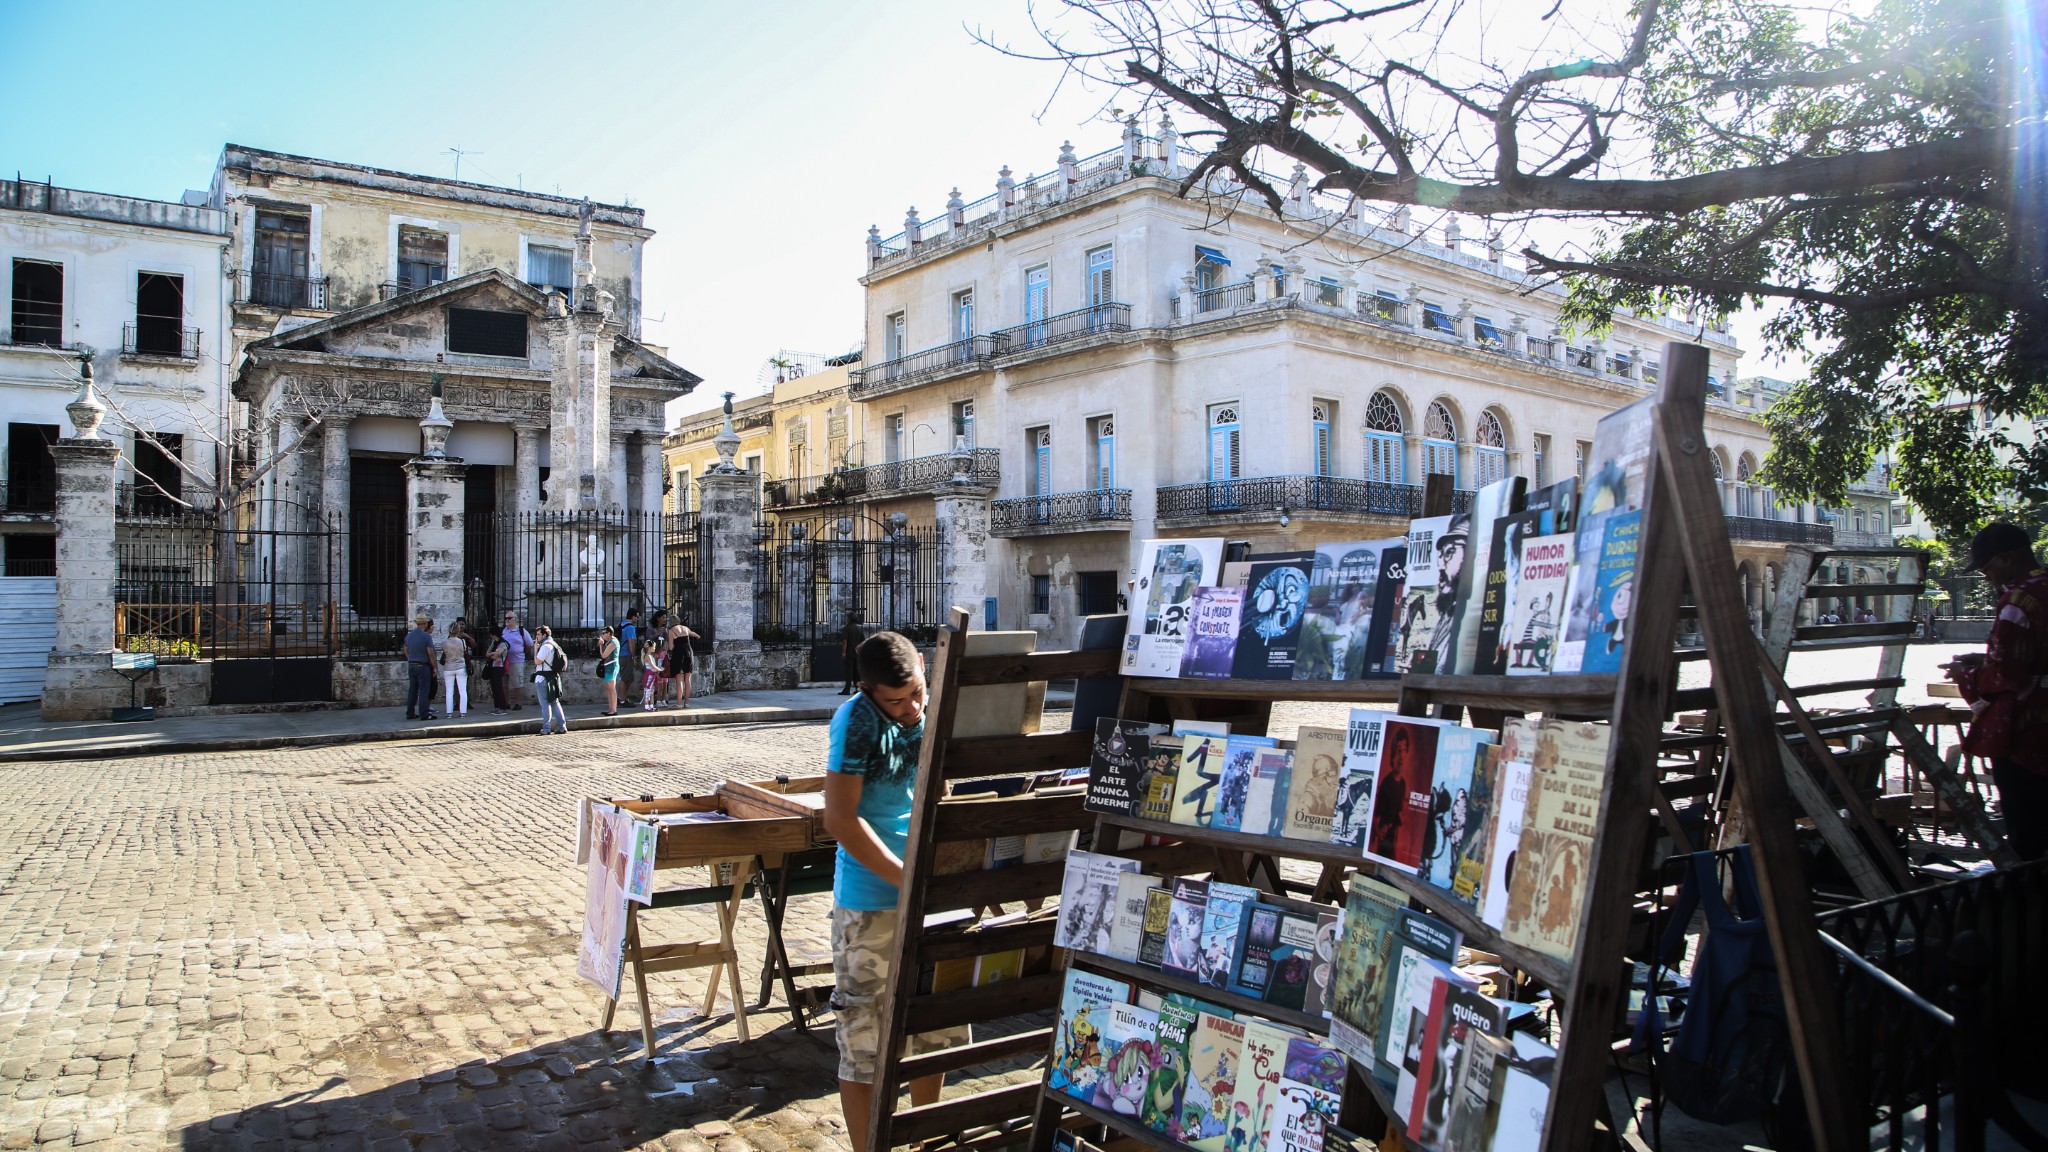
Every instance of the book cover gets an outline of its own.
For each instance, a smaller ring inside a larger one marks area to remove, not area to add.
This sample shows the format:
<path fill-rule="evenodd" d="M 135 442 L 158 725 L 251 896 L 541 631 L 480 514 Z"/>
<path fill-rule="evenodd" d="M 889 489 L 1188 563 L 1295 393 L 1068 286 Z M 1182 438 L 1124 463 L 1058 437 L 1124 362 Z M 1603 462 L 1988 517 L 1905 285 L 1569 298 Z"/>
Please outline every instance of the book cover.
<path fill-rule="evenodd" d="M 1208 881 L 1177 877 L 1169 882 L 1171 901 L 1160 966 L 1164 972 L 1198 980 L 1201 966 L 1203 927 L 1208 900 Z"/>
<path fill-rule="evenodd" d="M 1147 738 L 1147 750 L 1139 778 L 1137 804 L 1133 814 L 1138 818 L 1162 822 L 1171 821 L 1179 764 L 1183 748 L 1183 738 L 1165 735 L 1155 735 Z"/>
<path fill-rule="evenodd" d="M 1051 1088 L 1083 1100 L 1090 1099 L 1102 1072 L 1101 1034 L 1112 1005 L 1128 1002 L 1131 986 L 1126 982 L 1069 967 L 1066 972 L 1058 1020 L 1055 1027 L 1049 1082 Z"/>
<path fill-rule="evenodd" d="M 1332 843 L 1362 849 L 1371 811 L 1372 801 L 1383 745 L 1385 722 L 1395 714 L 1376 709 L 1353 708 L 1345 730 L 1342 768 L 1327 839 Z"/>
<path fill-rule="evenodd" d="M 1121 671 L 1126 675 L 1178 678 L 1188 639 L 1192 604 L 1197 588 L 1212 584 L 1219 576 L 1224 542 L 1219 538 L 1200 539 L 1148 540 L 1143 543 L 1132 593 Z"/>
<path fill-rule="evenodd" d="M 1118 874 L 1109 949 L 1104 954 L 1116 959 L 1134 963 L 1139 962 L 1149 893 L 1164 886 L 1163 878 L 1130 871 Z"/>
<path fill-rule="evenodd" d="M 1372 796 L 1364 849 L 1368 858 L 1412 874 L 1419 871 L 1431 822 L 1431 790 L 1439 730 L 1436 725 L 1397 715 L 1384 722 L 1383 750 Z"/>
<path fill-rule="evenodd" d="M 1148 890 L 1145 900 L 1144 921 L 1137 963 L 1157 969 L 1162 966 L 1170 920 L 1172 897 L 1169 885 Z"/>
<path fill-rule="evenodd" d="M 1568 476 L 1554 484 L 1529 491 L 1523 510 L 1545 513 L 1537 534 L 1573 531 L 1577 523 L 1578 481 L 1577 476 Z"/>
<path fill-rule="evenodd" d="M 1555 1065 L 1556 1051 L 1525 1033 L 1512 1036 L 1510 1056 L 1500 1073 L 1501 1085 L 1496 1121 L 1489 1146 L 1492 1152 L 1536 1152 L 1541 1146 L 1542 1131 L 1550 1093 L 1550 1080 Z"/>
<path fill-rule="evenodd" d="M 1436 983 L 1461 979 L 1449 959 L 1425 955 L 1404 939 L 1397 946 L 1395 967 L 1388 1001 L 1383 1009 L 1383 1025 L 1386 1033 L 1378 1054 L 1379 1076 L 1396 1084 L 1397 1092 L 1394 1101 L 1397 1114 L 1406 1116 L 1411 1099 L 1399 1095 L 1399 1085 L 1404 1072 L 1410 1077 L 1411 1091 L 1414 1067 L 1420 1060 L 1420 1045 Z"/>
<path fill-rule="evenodd" d="M 1316 962 L 1318 918 L 1289 908 L 1281 911 L 1269 960 L 1269 977 L 1264 996 L 1265 1001 L 1278 1007 L 1300 1010 L 1304 1007 L 1313 968 Z"/>
<path fill-rule="evenodd" d="M 1229 1114 L 1234 1103 L 1236 1084 L 1240 1073 L 1245 1024 L 1205 1009 L 1201 1012 L 1189 1042 L 1189 1073 L 1181 1111 L 1181 1142 L 1200 1152 L 1226 1152 Z"/>
<path fill-rule="evenodd" d="M 1277 1108 L 1267 1146 L 1270 1152 L 1324 1152 L 1327 1129 L 1337 1122 L 1345 1075 L 1344 1057 L 1337 1049 L 1318 1043 L 1313 1039 L 1297 1037 L 1289 1041 L 1284 1061 Z"/>
<path fill-rule="evenodd" d="M 1239 679 L 1292 680 L 1308 592 L 1312 559 L 1291 558 L 1252 562 L 1232 664 L 1232 675 Z"/>
<path fill-rule="evenodd" d="M 1173 720 L 1169 734 L 1175 737 L 1197 736 L 1195 735 L 1226 737 L 1230 734 L 1230 724 L 1226 721 Z"/>
<path fill-rule="evenodd" d="M 1437 751 L 1430 784 L 1430 809 L 1418 874 L 1432 884 L 1447 891 L 1451 889 L 1459 849 L 1471 824 L 1471 794 L 1481 748 L 1497 740 L 1495 732 L 1451 724 L 1439 729 Z"/>
<path fill-rule="evenodd" d="M 1386 970 L 1401 912 L 1407 905 L 1406 893 L 1374 878 L 1354 873 L 1348 882 L 1340 936 L 1337 941 L 1329 1005 L 1331 1042 L 1368 1069 L 1377 1054 L 1380 1005 L 1386 983 Z"/>
<path fill-rule="evenodd" d="M 1398 911 L 1380 991 L 1378 1029 L 1375 1047 L 1376 1075 L 1391 1082 L 1399 1076 L 1399 1062 L 1407 1049 L 1412 1012 L 1419 1006 L 1426 1010 L 1430 978 L 1451 976 L 1451 965 L 1460 943 L 1460 933 L 1449 925 L 1415 909 L 1403 908 Z"/>
<path fill-rule="evenodd" d="M 1593 623 L 1595 590 L 1601 546 L 1611 517 L 1641 509 L 1651 479 L 1648 472 L 1653 412 L 1652 401 L 1646 398 L 1606 415 L 1597 424 L 1586 468 L 1586 480 L 1574 524 L 1575 551 L 1569 583 L 1570 601 L 1560 610 L 1566 618 L 1561 630 L 1557 672 L 1579 672 Z"/>
<path fill-rule="evenodd" d="M 1142 766 L 1149 753 L 1149 736 L 1165 732 L 1164 726 L 1106 716 L 1097 721 L 1089 771 L 1088 787 L 1084 804 L 1086 810 L 1121 815 L 1133 815 L 1138 799 Z"/>
<path fill-rule="evenodd" d="M 1400 660 L 1402 652 L 1404 610 L 1407 579 L 1408 544 L 1405 535 L 1380 542 L 1380 579 L 1374 601 L 1369 638 L 1368 662 L 1363 671 L 1367 678 L 1391 678 L 1400 676 Z"/>
<path fill-rule="evenodd" d="M 1487 859 L 1490 846 L 1488 835 L 1501 775 L 1501 746 L 1497 743 L 1486 743 L 1479 748 L 1471 783 L 1467 793 L 1465 818 L 1461 834 L 1451 840 L 1454 855 L 1449 888 L 1454 897 L 1476 911 L 1480 906 L 1485 890 Z"/>
<path fill-rule="evenodd" d="M 1509 515 L 1522 497 L 1526 479 L 1513 475 L 1482 487 L 1473 496 L 1468 536 L 1457 562 L 1457 586 L 1453 600 L 1453 616 L 1456 621 L 1452 642 L 1452 663 L 1438 670 L 1470 675 L 1477 670 L 1480 648 L 1480 633 L 1483 622 L 1483 603 L 1496 523 Z"/>
<path fill-rule="evenodd" d="M 1190 1038 L 1200 1015 L 1198 1002 L 1179 993 L 1168 993 L 1158 1010 L 1153 1066 L 1139 1114 L 1140 1120 L 1152 1131 L 1176 1140 L 1180 1139 L 1179 1121 L 1183 1092 L 1187 1082 Z"/>
<path fill-rule="evenodd" d="M 1072 830 L 1028 834 L 1024 838 L 1021 864 L 1046 863 L 1063 859 L 1073 847 L 1078 834 Z"/>
<path fill-rule="evenodd" d="M 1288 1044 L 1301 1036 L 1300 1032 L 1263 1019 L 1245 1018 L 1242 1055 L 1228 1123 L 1228 1149 L 1256 1150 L 1267 1147 L 1268 1133 L 1273 1129 Z"/>
<path fill-rule="evenodd" d="M 1279 933 L 1283 912 L 1275 905 L 1254 901 L 1247 916 L 1237 963 L 1227 987 L 1229 991 L 1255 999 L 1264 999 L 1272 977 L 1273 955 L 1279 944 Z"/>
<path fill-rule="evenodd" d="M 1315 958 L 1302 1009 L 1305 1013 L 1314 1017 L 1327 1018 L 1333 971 L 1341 921 L 1339 913 L 1334 909 L 1326 909 L 1317 914 Z"/>
<path fill-rule="evenodd" d="M 1567 961 L 1572 958 L 1606 774 L 1609 728 L 1597 723 L 1545 721 L 1537 731 L 1537 745 L 1522 832 L 1519 860 L 1510 887 L 1502 935 L 1510 941 Z"/>
<path fill-rule="evenodd" d="M 1341 1126 L 1333 1120 L 1325 1125 L 1323 1137 L 1323 1152 L 1395 1152 L 1390 1143 L 1370 1140 Z"/>
<path fill-rule="evenodd" d="M 1485 895 L 1480 909 L 1482 921 L 1496 929 L 1503 927 L 1514 868 L 1519 857 L 1522 829 L 1533 768 L 1538 723 L 1526 717 L 1509 717 L 1503 722 L 1501 749 L 1501 776 L 1486 835 L 1489 844 L 1486 865 Z"/>
<path fill-rule="evenodd" d="M 1345 732 L 1338 729 L 1304 725 L 1298 730 L 1285 805 L 1285 817 L 1278 834 L 1286 838 L 1320 842 L 1332 841 L 1331 826 L 1338 794 L 1345 748 Z"/>
<path fill-rule="evenodd" d="M 1511 630 L 1516 607 L 1523 544 L 1534 536 L 1550 534 L 1551 512 L 1539 508 L 1501 517 L 1495 523 L 1489 555 L 1486 596 L 1482 603 L 1479 648 L 1474 667 L 1476 674 L 1505 675 L 1515 637 Z"/>
<path fill-rule="evenodd" d="M 1369 649 L 1381 562 L 1382 542 L 1367 541 L 1321 545 L 1316 551 L 1295 665 L 1294 680 L 1336 680 L 1360 678 L 1365 669 L 1379 663 Z"/>
<path fill-rule="evenodd" d="M 1275 746 L 1275 741 L 1270 737 L 1233 734 L 1226 739 L 1221 770 L 1215 792 L 1216 800 L 1209 827 L 1219 830 L 1242 831 L 1242 818 L 1249 796 L 1254 766 L 1261 751 Z"/>
<path fill-rule="evenodd" d="M 1061 947 L 1107 955 L 1114 924 L 1115 898 L 1119 874 L 1138 871 L 1139 865 L 1135 860 L 1097 853 L 1073 851 L 1067 857 L 1054 944 Z"/>
<path fill-rule="evenodd" d="M 996 953 L 985 954 L 975 958 L 972 986 L 980 987 L 1019 978 L 1022 973 L 1024 954 L 1020 948 Z"/>
<path fill-rule="evenodd" d="M 1641 532 L 1641 511 L 1609 513 L 1602 535 L 1599 554 L 1593 569 L 1590 625 L 1580 653 L 1579 671 L 1583 673 L 1619 673 L 1625 641 L 1625 631 L 1632 603 L 1633 584 Z"/>
<path fill-rule="evenodd" d="M 1450 983 L 1448 979 L 1431 980 L 1429 991 L 1414 1011 L 1409 1031 L 1409 1042 L 1402 1055 L 1393 1098 L 1395 1112 L 1406 1128 L 1405 1135 L 1419 1147 L 1436 1147 L 1435 1134 L 1425 1133 L 1421 1126 L 1423 1087 L 1433 1062 L 1435 1044 L 1446 1020 L 1446 1000 Z"/>
<path fill-rule="evenodd" d="M 1512 1043 L 1506 1037 L 1474 1032 L 1470 1036 L 1453 1079 L 1453 1102 L 1442 1140 L 1442 1152 L 1487 1152 L 1497 1115 L 1498 1089 Z"/>
<path fill-rule="evenodd" d="M 1197 588 L 1191 603 L 1189 633 L 1180 672 L 1184 678 L 1227 679 L 1232 673 L 1234 651 L 1245 594 L 1242 588 L 1218 587 Z"/>
<path fill-rule="evenodd" d="M 1212 879 L 1208 883 L 1199 944 L 1199 962 L 1194 976 L 1201 984 L 1218 989 L 1227 989 L 1238 956 L 1247 918 L 1258 897 L 1257 889 Z"/>
<path fill-rule="evenodd" d="M 1225 736 L 1188 735 L 1183 740 L 1181 761 L 1177 769 L 1174 804 L 1170 818 L 1173 823 L 1202 828 L 1211 827 L 1217 803 L 1216 789 L 1222 775 L 1229 738 Z"/>
<path fill-rule="evenodd" d="M 1026 838 L 1022 835 L 993 837 L 984 843 L 983 868 L 992 870 L 1014 866 L 1022 863 L 1026 846 Z"/>
<path fill-rule="evenodd" d="M 1253 764 L 1249 790 L 1239 830 L 1248 834 L 1263 835 L 1278 835 L 1285 815 L 1285 794 L 1290 782 L 1294 751 L 1289 749 L 1267 748 L 1258 751 Z"/>
<path fill-rule="evenodd" d="M 1460 541 L 1470 518 L 1462 515 L 1411 519 L 1406 539 L 1406 573 L 1399 612 L 1397 674 L 1430 673 L 1437 670 L 1437 635 L 1443 623 L 1447 597 L 1439 579 L 1438 558 L 1441 550 L 1439 538 L 1451 535 L 1454 521 L 1459 524 Z"/>
<path fill-rule="evenodd" d="M 1479 1037 L 1506 1038 L 1512 1013 L 1510 1006 L 1482 995 L 1476 988 L 1448 982 L 1438 986 L 1424 1040 L 1409 1121 L 1409 1133 L 1426 1145 L 1444 1146 L 1451 1127 L 1460 1088 L 1458 1077 L 1467 1067 L 1467 1054 Z"/>
<path fill-rule="evenodd" d="M 1507 625 L 1510 653 L 1505 675 L 1547 675 L 1554 670 L 1565 604 L 1567 581 L 1572 568 L 1573 536 L 1567 532 L 1527 538 L 1523 543 Z"/>
<path fill-rule="evenodd" d="M 1121 1115 L 1136 1118 L 1140 1113 L 1156 1055 L 1155 1048 L 1158 1020 L 1158 1012 L 1133 1004 L 1111 1004 L 1101 1042 L 1103 1071 L 1096 1083 L 1091 1102 L 1095 1107 Z"/>

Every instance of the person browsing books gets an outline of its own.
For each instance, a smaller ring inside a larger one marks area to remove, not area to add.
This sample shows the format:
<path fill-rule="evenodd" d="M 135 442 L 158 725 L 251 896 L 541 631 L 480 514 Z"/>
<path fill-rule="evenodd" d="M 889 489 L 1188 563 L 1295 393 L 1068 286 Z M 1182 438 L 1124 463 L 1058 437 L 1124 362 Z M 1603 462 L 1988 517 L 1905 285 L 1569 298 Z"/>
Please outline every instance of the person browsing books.
<path fill-rule="evenodd" d="M 2023 861 L 2048 855 L 2048 639 L 2048 570 L 2037 563 L 2027 531 L 2009 522 L 1989 524 L 1973 538 L 1963 568 L 1978 570 L 2001 592 L 1985 652 L 1963 654 L 1943 668 L 1974 713 L 1964 747 L 1971 755 L 1989 759 L 2010 846 Z"/>
<path fill-rule="evenodd" d="M 891 961 L 896 938 L 898 895 L 924 725 L 926 687 L 920 654 L 905 636 L 883 631 L 863 641 L 855 654 L 860 690 L 837 709 L 830 726 L 823 818 L 825 830 L 838 841 L 831 924 L 835 974 L 834 1007 L 839 1058 L 838 1075 L 842 1107 L 853 1152 L 866 1152 L 872 1097 Z M 969 1042 L 968 1030 L 963 1027 L 911 1037 L 908 1054 L 939 1050 Z M 910 1082 L 913 1104 L 936 1103 L 943 1077 L 935 1075 Z"/>

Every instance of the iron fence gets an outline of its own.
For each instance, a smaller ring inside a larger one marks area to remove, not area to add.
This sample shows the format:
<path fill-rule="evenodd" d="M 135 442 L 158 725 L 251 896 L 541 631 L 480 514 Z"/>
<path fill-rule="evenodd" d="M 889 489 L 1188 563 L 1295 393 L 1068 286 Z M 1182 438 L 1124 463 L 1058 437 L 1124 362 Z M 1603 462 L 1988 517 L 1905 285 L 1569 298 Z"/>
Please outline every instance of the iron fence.
<path fill-rule="evenodd" d="M 235 302 L 276 308 L 326 310 L 326 277 L 297 276 L 240 271 L 235 274 Z"/>
<path fill-rule="evenodd" d="M 1828 525 L 1779 520 L 1761 517 L 1735 515 L 1726 517 L 1729 535 L 1732 539 L 1793 544 L 1827 545 L 1833 542 L 1833 531 Z"/>
<path fill-rule="evenodd" d="M 1040 319 L 993 333 L 998 343 L 998 354 L 1009 354 L 1098 334 L 1130 330 L 1131 306 L 1124 303 L 1105 303 Z"/>
<path fill-rule="evenodd" d="M 145 481 L 139 484 L 117 484 L 115 509 L 118 517 L 133 519 L 151 519 L 178 518 L 192 514 L 195 510 L 176 495 L 156 483 Z"/>
<path fill-rule="evenodd" d="M 1200 290 L 1195 293 L 1194 310 L 1197 314 L 1229 310 L 1249 305 L 1254 302 L 1255 285 L 1251 280 L 1238 283 Z"/>
<path fill-rule="evenodd" d="M 1344 477 L 1295 475 L 1246 478 L 1164 486 L 1157 489 L 1157 514 L 1160 519 L 1212 516 L 1296 515 L 1305 512 L 1327 512 L 1409 519 L 1423 515 L 1423 488 Z M 1472 493 L 1461 490 L 1454 494 L 1454 511 L 1468 510 Z"/>
<path fill-rule="evenodd" d="M 991 533 L 1000 537 L 1025 536 L 1053 530 L 1080 528 L 1120 529 L 1127 526 L 1131 518 L 1130 489 L 1100 489 L 1096 490 L 1005 499 L 992 502 Z"/>
<path fill-rule="evenodd" d="M 475 513 L 465 520 L 465 616 L 495 627 L 507 612 L 516 613 L 526 629 L 547 625 L 572 656 L 594 656 L 598 629 L 620 622 L 630 608 L 681 607 L 685 623 L 702 632 L 697 604 L 665 605 L 671 525 L 662 513 L 580 512 Z"/>
<path fill-rule="evenodd" d="M 944 345 L 861 368 L 848 374 L 851 394 L 859 396 L 897 385 L 904 385 L 959 369 L 985 364 L 1003 351 L 1003 340 L 997 335 L 984 334 L 966 338 Z"/>
<path fill-rule="evenodd" d="M 173 319 L 144 318 L 123 325 L 123 354 L 128 355 L 148 355 L 196 360 L 200 354 L 201 329 L 194 327 L 182 327 Z"/>
<path fill-rule="evenodd" d="M 968 464 L 963 473 L 958 467 L 960 453 L 941 453 L 856 468 L 842 468 L 826 474 L 763 481 L 764 504 L 769 510 L 835 504 L 925 490 L 963 478 L 976 485 L 993 486 L 1000 482 L 1000 449 L 967 449 Z"/>
<path fill-rule="evenodd" d="M 756 524 L 754 553 L 756 638 L 768 646 L 803 647 L 833 646 L 846 621 L 856 618 L 869 626 L 901 632 L 920 642 L 935 640 L 944 609 L 937 569 L 937 532 L 931 524 L 912 525 L 902 512 L 883 519 L 850 508 L 837 516 L 827 513 L 805 518 L 781 517 Z"/>

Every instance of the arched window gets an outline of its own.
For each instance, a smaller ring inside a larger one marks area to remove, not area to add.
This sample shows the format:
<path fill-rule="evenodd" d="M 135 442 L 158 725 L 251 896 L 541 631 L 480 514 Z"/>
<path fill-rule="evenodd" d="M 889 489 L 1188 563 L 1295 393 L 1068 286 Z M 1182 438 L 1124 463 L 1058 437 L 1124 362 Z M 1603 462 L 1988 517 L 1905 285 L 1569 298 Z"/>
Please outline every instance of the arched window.
<path fill-rule="evenodd" d="M 1423 432 L 1424 474 L 1447 474 L 1457 479 L 1457 433 L 1455 421 L 1448 407 L 1440 401 L 1431 403 L 1426 411 Z"/>
<path fill-rule="evenodd" d="M 1394 398 L 1385 391 L 1379 391 L 1370 398 L 1365 413 L 1365 480 L 1393 484 L 1405 483 L 1405 448 L 1403 436 L 1405 428 L 1400 408 Z"/>
<path fill-rule="evenodd" d="M 1489 409 L 1481 413 L 1476 426 L 1474 443 L 1475 487 L 1484 487 L 1506 477 L 1506 439 L 1501 420 L 1495 410 Z"/>
<path fill-rule="evenodd" d="M 1709 455 L 1713 467 L 1714 477 L 1717 482 L 1725 480 L 1724 472 L 1723 453 L 1717 448 L 1710 451 Z"/>
<path fill-rule="evenodd" d="M 1759 492 L 1753 485 L 1752 480 L 1755 469 L 1755 460 L 1751 453 L 1745 452 L 1738 458 L 1736 467 L 1737 493 L 1736 515 L 1754 517 L 1767 514 L 1759 509 L 1765 507 L 1761 501 Z"/>

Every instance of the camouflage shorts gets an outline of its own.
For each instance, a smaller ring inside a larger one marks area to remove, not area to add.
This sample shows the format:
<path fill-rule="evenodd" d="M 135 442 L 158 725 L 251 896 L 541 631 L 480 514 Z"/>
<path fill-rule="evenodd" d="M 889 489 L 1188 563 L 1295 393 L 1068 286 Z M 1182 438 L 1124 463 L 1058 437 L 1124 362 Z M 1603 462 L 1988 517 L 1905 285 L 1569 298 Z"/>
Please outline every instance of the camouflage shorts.
<path fill-rule="evenodd" d="M 888 979 L 896 938 L 896 911 L 857 911 L 835 905 L 832 910 L 832 947 L 834 955 L 835 991 L 832 997 L 839 1055 L 838 1078 L 857 1083 L 874 1082 L 884 1002 L 888 992 Z M 971 1036 L 965 1026 L 909 1037 L 907 1056 L 966 1044 Z"/>

